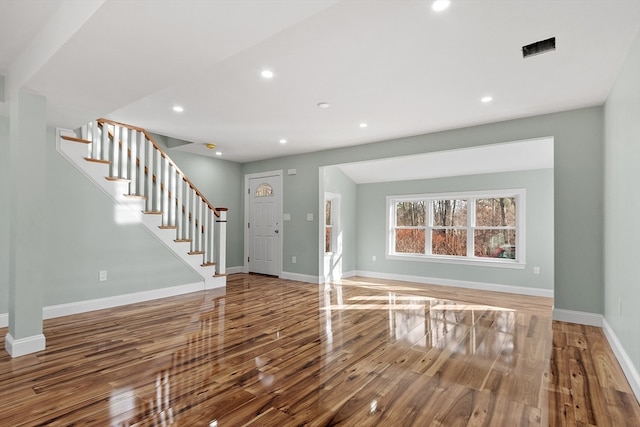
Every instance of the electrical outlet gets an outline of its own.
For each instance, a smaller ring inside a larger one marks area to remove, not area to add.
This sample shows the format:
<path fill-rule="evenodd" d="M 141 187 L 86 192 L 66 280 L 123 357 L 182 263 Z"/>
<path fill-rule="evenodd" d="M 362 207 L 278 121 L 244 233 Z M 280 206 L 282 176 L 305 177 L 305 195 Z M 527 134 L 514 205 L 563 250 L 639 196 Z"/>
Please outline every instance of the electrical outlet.
<path fill-rule="evenodd" d="M 307 213 L 307 221 L 313 221 L 313 214 L 311 213 Z"/>
<path fill-rule="evenodd" d="M 536 266 L 534 267 L 533 268 L 533 273 L 536 274 L 540 274 L 540 267 Z"/>
<path fill-rule="evenodd" d="M 296 256 L 292 256 L 292 259 L 291 261 L 294 265 L 297 261 L 297 260 Z"/>
<path fill-rule="evenodd" d="M 99 273 L 99 281 L 107 281 L 107 271 L 105 270 L 101 270 Z"/>
<path fill-rule="evenodd" d="M 372 256 L 372 261 L 376 261 L 376 259 L 377 259 L 375 255 Z"/>

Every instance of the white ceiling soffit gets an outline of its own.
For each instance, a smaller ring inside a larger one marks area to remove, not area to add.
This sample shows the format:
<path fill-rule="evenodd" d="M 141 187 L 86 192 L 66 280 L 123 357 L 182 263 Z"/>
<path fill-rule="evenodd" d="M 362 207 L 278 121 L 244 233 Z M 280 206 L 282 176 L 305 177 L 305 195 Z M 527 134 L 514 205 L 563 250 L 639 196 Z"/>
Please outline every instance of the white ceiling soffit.
<path fill-rule="evenodd" d="M 553 168 L 553 147 L 554 139 L 551 137 L 524 141 L 486 145 L 481 147 L 458 149 L 369 161 L 335 165 L 340 169 L 353 181 L 357 184 L 400 181 L 505 172 Z"/>

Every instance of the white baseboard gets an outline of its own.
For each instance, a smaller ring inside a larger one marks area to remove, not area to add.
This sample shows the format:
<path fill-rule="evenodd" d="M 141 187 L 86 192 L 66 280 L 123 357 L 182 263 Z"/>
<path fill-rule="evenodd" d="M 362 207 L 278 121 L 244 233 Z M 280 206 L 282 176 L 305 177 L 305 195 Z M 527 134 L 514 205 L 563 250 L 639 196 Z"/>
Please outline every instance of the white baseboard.
<path fill-rule="evenodd" d="M 286 272 L 283 271 L 279 277 L 283 279 L 299 281 L 304 282 L 316 284 L 321 284 L 321 278 L 317 276 L 314 276 L 296 273 Z"/>
<path fill-rule="evenodd" d="M 350 270 L 352 271 L 344 272 L 342 274 L 342 278 L 345 279 L 349 278 L 354 277 L 357 275 L 357 271 L 355 270 Z"/>
<path fill-rule="evenodd" d="M 225 269 L 227 275 L 228 274 L 234 274 L 246 272 L 244 266 L 237 266 L 235 267 L 229 267 Z"/>
<path fill-rule="evenodd" d="M 5 337 L 5 349 L 13 359 L 14 358 L 44 350 L 46 346 L 46 341 L 45 336 L 41 334 L 19 339 L 14 339 L 10 333 L 7 333 Z"/>
<path fill-rule="evenodd" d="M 49 306 L 43 308 L 43 318 L 47 319 L 82 313 L 136 303 L 179 295 L 204 290 L 204 282 L 197 282 L 197 283 L 182 285 L 171 287 L 109 297 Z"/>
<path fill-rule="evenodd" d="M 586 311 L 582 311 L 564 310 L 560 308 L 553 308 L 553 320 L 559 320 L 560 322 L 575 323 L 579 325 L 598 326 L 596 327 L 602 328 L 602 322 L 603 318 L 601 314 L 591 313 L 587 313 Z"/>
<path fill-rule="evenodd" d="M 593 313 L 569 310 L 554 308 L 553 313 L 553 320 L 592 326 L 601 327 L 603 326 L 603 316 L 599 314 Z"/>
<path fill-rule="evenodd" d="M 8 327 L 8 313 L 0 313 L 0 328 L 3 328 Z"/>
<path fill-rule="evenodd" d="M 637 369 L 632 362 L 629 356 L 620 342 L 614 331 L 604 317 L 602 319 L 602 328 L 605 335 L 633 391 L 637 400 L 640 402 L 640 375 Z"/>
<path fill-rule="evenodd" d="M 357 270 L 355 275 L 366 277 L 381 279 L 394 280 L 419 283 L 457 287 L 481 290 L 536 296 L 553 298 L 554 294 L 553 289 L 544 289 L 498 284 L 447 279 L 418 276 L 402 275 L 367 271 Z"/>

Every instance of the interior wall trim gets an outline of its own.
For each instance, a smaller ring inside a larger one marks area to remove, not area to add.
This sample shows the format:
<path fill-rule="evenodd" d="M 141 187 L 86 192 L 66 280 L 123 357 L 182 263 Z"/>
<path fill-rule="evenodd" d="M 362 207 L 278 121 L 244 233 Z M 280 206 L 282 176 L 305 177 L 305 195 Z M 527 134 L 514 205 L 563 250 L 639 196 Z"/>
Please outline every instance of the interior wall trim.
<path fill-rule="evenodd" d="M 554 308 L 553 313 L 553 320 L 579 324 L 599 327 L 603 328 L 603 316 L 600 314 L 578 311 L 569 310 Z"/>
<path fill-rule="evenodd" d="M 194 283 L 128 294 L 118 295 L 103 298 L 80 301 L 69 303 L 47 306 L 43 308 L 43 319 L 48 319 L 98 310 L 157 299 L 180 295 L 204 290 L 204 282 L 198 282 Z"/>
<path fill-rule="evenodd" d="M 282 271 L 280 277 L 283 279 L 299 281 L 309 283 L 317 284 L 321 284 L 324 279 L 317 276 L 288 272 Z"/>
<path fill-rule="evenodd" d="M 509 285 L 488 283 L 437 278 L 421 276 L 415 276 L 385 273 L 359 270 L 357 270 L 356 275 L 366 277 L 381 279 L 404 281 L 411 282 L 438 285 L 457 287 L 481 290 L 519 294 L 533 296 L 548 297 L 553 298 L 554 294 L 553 289 L 546 289 L 527 287 L 513 286 Z"/>
<path fill-rule="evenodd" d="M 44 350 L 46 346 L 46 340 L 44 334 L 39 334 L 19 339 L 16 339 L 8 332 L 5 337 L 5 348 L 11 357 L 14 358 Z"/>
<path fill-rule="evenodd" d="M 605 335 L 631 387 L 638 402 L 640 402 L 640 375 L 637 369 L 632 362 L 628 354 L 625 350 L 614 331 L 605 318 L 603 316 L 602 321 L 602 328 Z"/>

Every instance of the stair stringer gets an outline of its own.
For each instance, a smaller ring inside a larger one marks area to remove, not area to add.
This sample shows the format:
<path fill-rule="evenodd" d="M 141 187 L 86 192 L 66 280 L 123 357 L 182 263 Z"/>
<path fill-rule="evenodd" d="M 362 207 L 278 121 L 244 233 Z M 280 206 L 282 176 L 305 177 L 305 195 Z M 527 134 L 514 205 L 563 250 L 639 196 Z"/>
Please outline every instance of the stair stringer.
<path fill-rule="evenodd" d="M 143 228 L 168 248 L 188 267 L 203 279 L 203 289 L 226 288 L 226 275 L 215 276 L 215 266 L 202 266 L 202 255 L 188 255 L 189 248 L 188 244 L 183 242 L 175 242 L 176 232 L 172 229 L 161 229 L 161 215 L 143 214 L 145 200 L 127 197 L 129 183 L 125 182 L 113 181 L 105 179 L 109 174 L 109 164 L 86 161 L 88 149 L 86 144 L 64 140 L 61 136 L 77 137 L 76 133 L 72 130 L 57 128 L 56 133 L 56 150 L 119 206 L 118 212 L 128 222 L 140 224 Z"/>

